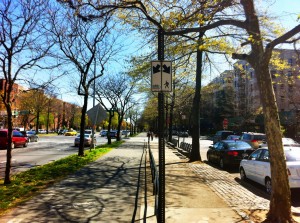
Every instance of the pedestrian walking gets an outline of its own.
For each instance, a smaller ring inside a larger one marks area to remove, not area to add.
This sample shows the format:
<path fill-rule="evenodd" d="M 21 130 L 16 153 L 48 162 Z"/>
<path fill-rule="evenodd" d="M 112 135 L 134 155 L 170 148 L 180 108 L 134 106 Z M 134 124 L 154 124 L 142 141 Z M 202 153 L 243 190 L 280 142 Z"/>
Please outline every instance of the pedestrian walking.
<path fill-rule="evenodd" d="M 151 131 L 148 131 L 147 134 L 148 139 L 148 143 L 150 143 Z"/>

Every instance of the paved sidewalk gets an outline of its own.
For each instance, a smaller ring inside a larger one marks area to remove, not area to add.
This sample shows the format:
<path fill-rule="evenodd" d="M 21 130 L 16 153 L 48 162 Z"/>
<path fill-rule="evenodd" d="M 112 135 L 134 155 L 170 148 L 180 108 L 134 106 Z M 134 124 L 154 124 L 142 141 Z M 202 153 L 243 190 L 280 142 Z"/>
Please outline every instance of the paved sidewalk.
<path fill-rule="evenodd" d="M 165 222 L 170 223 L 191 223 L 195 222 L 200 223 L 218 223 L 220 222 L 225 223 L 242 222 L 242 217 L 236 212 L 222 199 L 194 172 L 190 169 L 189 164 L 186 159 L 180 159 L 180 156 L 176 155 L 176 150 L 165 147 L 165 175 L 166 179 L 165 186 Z M 147 222 L 153 223 L 156 222 L 156 218 L 153 214 L 154 203 L 152 200 L 152 203 L 148 204 L 147 210 L 148 214 Z M 158 166 L 158 143 L 156 138 L 155 140 L 150 142 L 150 146 L 157 164 Z"/>

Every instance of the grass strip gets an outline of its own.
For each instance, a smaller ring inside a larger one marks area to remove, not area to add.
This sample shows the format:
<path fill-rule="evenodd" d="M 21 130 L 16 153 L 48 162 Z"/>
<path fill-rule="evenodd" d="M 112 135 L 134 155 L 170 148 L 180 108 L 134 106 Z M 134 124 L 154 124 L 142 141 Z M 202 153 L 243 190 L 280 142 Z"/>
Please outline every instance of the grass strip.
<path fill-rule="evenodd" d="M 119 146 L 124 141 L 116 141 L 109 145 L 107 144 L 98 146 L 94 149 L 85 151 L 85 155 L 81 157 L 76 154 L 72 155 L 50 163 L 46 164 L 42 166 L 36 167 L 26 171 L 18 173 L 11 177 L 12 184 L 4 185 L 4 180 L 0 180 L 0 215 L 2 215 L 12 208 L 17 206 L 31 198 L 31 197 L 36 195 L 44 189 L 56 182 L 57 182 L 80 169 L 86 165 L 96 160 L 113 149 Z"/>

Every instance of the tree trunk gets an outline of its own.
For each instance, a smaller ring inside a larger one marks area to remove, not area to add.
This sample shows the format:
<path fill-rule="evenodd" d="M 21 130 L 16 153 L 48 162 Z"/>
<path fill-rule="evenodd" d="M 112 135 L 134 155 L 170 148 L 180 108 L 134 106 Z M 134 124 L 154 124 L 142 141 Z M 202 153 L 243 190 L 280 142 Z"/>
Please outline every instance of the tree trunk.
<path fill-rule="evenodd" d="M 173 86 L 173 90 L 171 98 L 171 101 L 169 115 L 169 142 L 173 141 L 172 140 L 172 132 L 173 120 L 174 114 L 175 98 L 176 97 L 175 90 L 175 83 Z"/>
<path fill-rule="evenodd" d="M 7 147 L 6 164 L 5 175 L 4 184 L 10 184 L 11 182 L 10 174 L 11 168 L 12 150 L 12 125 L 13 127 L 12 118 L 12 113 L 10 105 L 7 105 L 7 109 L 8 133 L 8 143 Z"/>
<path fill-rule="evenodd" d="M 267 137 L 268 145 L 270 156 L 272 191 L 270 202 L 270 209 L 267 217 L 267 221 L 272 222 L 292 222 L 291 205 L 291 196 L 288 178 L 287 173 L 287 168 L 282 143 L 282 135 L 280 129 L 280 123 L 276 101 L 275 96 L 273 89 L 271 77 L 269 70 L 268 63 L 264 61 L 260 61 L 259 66 L 255 70 L 257 74 L 257 78 L 262 102 L 265 120 L 265 130 Z"/>
<path fill-rule="evenodd" d="M 85 94 L 84 97 L 84 101 L 81 114 L 80 131 L 80 142 L 78 152 L 78 156 L 84 156 L 84 137 L 85 123 L 86 115 L 88 100 L 88 94 Z"/>
<path fill-rule="evenodd" d="M 38 132 L 39 128 L 39 121 L 40 113 L 41 112 L 37 111 L 36 120 L 36 134 L 40 133 Z"/>
<path fill-rule="evenodd" d="M 191 153 L 189 159 L 190 162 L 197 161 L 201 161 L 200 148 L 200 144 L 199 140 L 200 134 L 200 114 L 199 116 L 200 111 L 201 87 L 202 67 L 202 63 L 203 51 L 199 50 L 199 47 L 197 50 L 197 59 L 196 78 L 195 95 L 194 95 L 192 111 L 192 148 Z M 201 41 L 204 34 L 205 33 L 200 33 L 199 36 L 199 40 Z"/>
<path fill-rule="evenodd" d="M 110 145 L 111 143 L 111 134 L 110 136 L 111 127 L 112 119 L 114 115 L 114 112 L 113 111 L 109 111 L 109 119 L 108 128 L 107 135 L 108 143 L 106 144 Z"/>

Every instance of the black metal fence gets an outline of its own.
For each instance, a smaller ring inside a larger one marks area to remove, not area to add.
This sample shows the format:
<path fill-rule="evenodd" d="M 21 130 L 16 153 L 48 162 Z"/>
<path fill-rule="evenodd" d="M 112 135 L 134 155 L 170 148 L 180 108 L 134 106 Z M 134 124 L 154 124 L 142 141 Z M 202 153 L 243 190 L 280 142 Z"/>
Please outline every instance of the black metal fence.
<path fill-rule="evenodd" d="M 148 144 L 149 157 L 151 172 L 153 188 L 153 194 L 155 197 L 155 209 L 154 207 L 155 212 L 154 213 L 156 216 L 157 217 L 158 206 L 158 202 L 159 186 L 159 174 L 158 169 L 156 165 L 155 160 L 153 156 L 153 154 L 150 147 L 150 144 Z"/>

